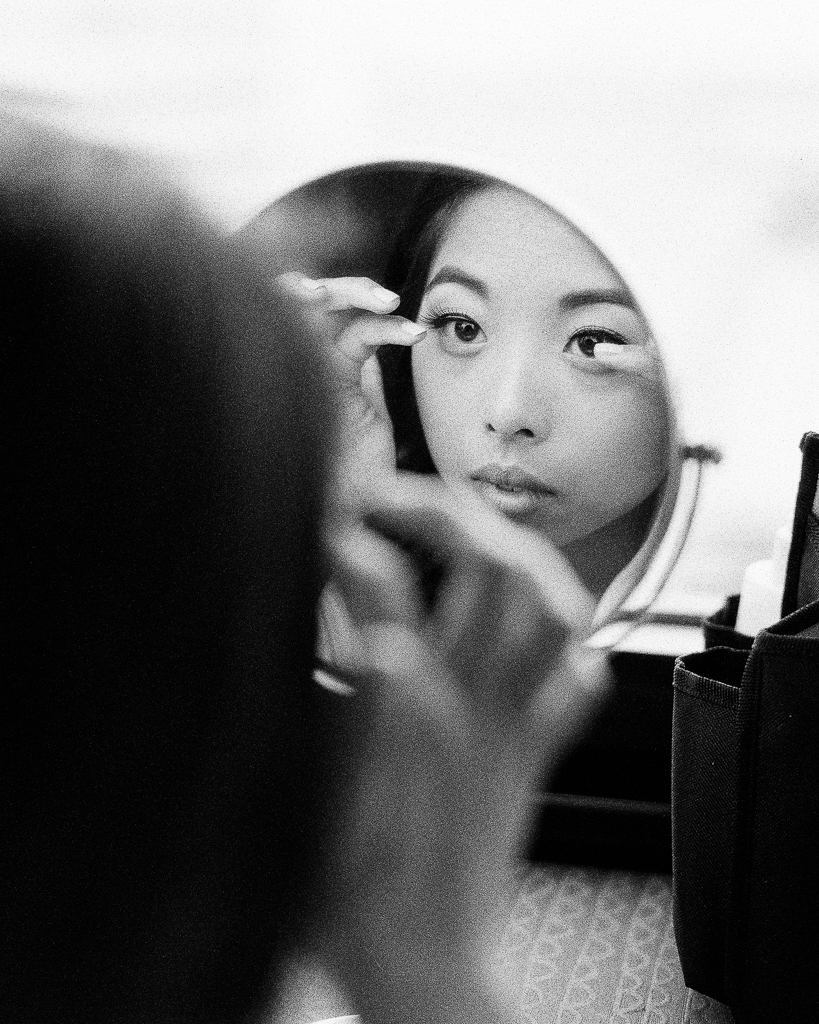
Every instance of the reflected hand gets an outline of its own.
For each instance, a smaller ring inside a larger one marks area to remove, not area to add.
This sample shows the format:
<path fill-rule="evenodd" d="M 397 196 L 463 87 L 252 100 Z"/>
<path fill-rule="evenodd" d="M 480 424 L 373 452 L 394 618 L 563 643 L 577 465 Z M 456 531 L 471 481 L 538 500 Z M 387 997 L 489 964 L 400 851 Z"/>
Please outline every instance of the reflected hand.
<path fill-rule="evenodd" d="M 555 764 L 601 697 L 605 675 L 597 655 L 585 657 L 579 643 L 589 630 L 594 605 L 559 552 L 534 535 L 505 520 L 476 499 L 451 496 L 437 480 L 410 478 L 369 499 L 364 510 L 367 526 L 354 526 L 336 548 L 336 576 L 366 643 L 370 664 L 360 679 L 361 731 L 359 774 L 346 806 L 333 866 L 330 951 L 333 964 L 366 1020 L 495 1021 L 507 1019 L 511 1005 L 491 976 L 494 914 L 513 883 L 515 865 L 529 833 L 531 791 Z M 425 606 L 411 559 L 389 536 L 427 549 L 444 565 L 444 577 L 433 608 Z"/>
<path fill-rule="evenodd" d="M 391 315 L 400 302 L 399 296 L 367 278 L 351 277 L 311 279 L 297 273 L 286 273 L 275 279 L 278 286 L 300 301 L 307 318 L 325 342 L 332 386 L 336 389 L 342 425 L 342 434 L 338 482 L 344 488 L 372 485 L 395 474 L 395 451 L 392 428 L 385 402 L 380 370 L 375 353 L 384 344 L 411 346 L 426 334 L 424 328 L 402 317 Z"/>
<path fill-rule="evenodd" d="M 626 345 L 601 343 L 595 347 L 595 360 L 607 369 L 635 375 L 655 387 L 662 388 L 665 392 L 666 384 L 664 364 L 656 344 L 640 345 Z"/>

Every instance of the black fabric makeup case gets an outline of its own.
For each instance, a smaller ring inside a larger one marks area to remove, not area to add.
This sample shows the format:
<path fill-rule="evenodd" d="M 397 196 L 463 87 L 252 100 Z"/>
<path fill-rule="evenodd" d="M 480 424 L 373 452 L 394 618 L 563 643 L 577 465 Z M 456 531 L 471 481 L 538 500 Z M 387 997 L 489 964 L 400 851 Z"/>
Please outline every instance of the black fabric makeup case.
<path fill-rule="evenodd" d="M 752 638 L 735 631 L 738 597 L 730 597 L 723 608 L 704 624 L 706 651 L 676 660 L 672 738 L 672 836 L 674 883 L 674 927 L 686 985 L 729 1005 L 738 1023 L 779 1022 L 814 1024 L 819 1018 L 819 491 L 819 435 L 809 432 L 802 440 L 803 460 L 780 621 Z"/>

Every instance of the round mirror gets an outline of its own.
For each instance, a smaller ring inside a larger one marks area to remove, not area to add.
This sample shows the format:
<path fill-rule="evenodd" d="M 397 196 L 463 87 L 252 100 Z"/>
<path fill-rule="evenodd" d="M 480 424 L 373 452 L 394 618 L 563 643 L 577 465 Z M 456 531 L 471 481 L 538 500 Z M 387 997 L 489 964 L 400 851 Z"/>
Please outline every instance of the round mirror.
<path fill-rule="evenodd" d="M 657 342 L 632 286 L 596 243 L 549 203 L 505 181 L 460 168 L 420 163 L 387 163 L 350 168 L 315 180 L 276 200 L 243 229 L 244 236 L 267 251 L 276 267 L 315 279 L 368 278 L 401 297 L 388 312 L 426 331 L 413 345 L 383 344 L 370 363 L 380 381 L 393 431 L 397 468 L 439 475 L 470 488 L 511 519 L 537 531 L 561 549 L 598 602 L 597 625 L 610 622 L 647 571 L 668 527 L 679 489 L 681 460 L 672 402 Z"/>

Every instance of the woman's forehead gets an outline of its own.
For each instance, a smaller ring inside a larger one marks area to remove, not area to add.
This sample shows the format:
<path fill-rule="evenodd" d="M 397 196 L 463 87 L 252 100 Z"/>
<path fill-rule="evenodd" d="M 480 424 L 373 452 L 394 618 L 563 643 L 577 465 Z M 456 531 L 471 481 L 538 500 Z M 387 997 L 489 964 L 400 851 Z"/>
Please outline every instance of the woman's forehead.
<path fill-rule="evenodd" d="M 581 289 L 614 288 L 622 285 L 620 277 L 589 239 L 551 208 L 534 197 L 511 187 L 498 185 L 477 192 L 461 202 L 444 231 L 429 271 L 428 281 L 444 266 L 452 266 L 486 283 L 490 292 L 495 287 L 516 283 L 539 290 L 572 291 Z"/>

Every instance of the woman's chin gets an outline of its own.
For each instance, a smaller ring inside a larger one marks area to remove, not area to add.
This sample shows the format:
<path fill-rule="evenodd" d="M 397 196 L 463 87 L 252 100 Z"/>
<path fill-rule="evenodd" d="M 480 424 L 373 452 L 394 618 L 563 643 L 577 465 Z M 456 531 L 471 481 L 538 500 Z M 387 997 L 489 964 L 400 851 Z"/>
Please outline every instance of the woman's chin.
<path fill-rule="evenodd" d="M 651 495 L 637 506 L 599 525 L 589 524 L 589 529 L 577 531 L 564 542 L 557 541 L 558 545 L 590 591 L 599 597 L 635 556 L 648 535 L 655 505 L 655 496 Z"/>

